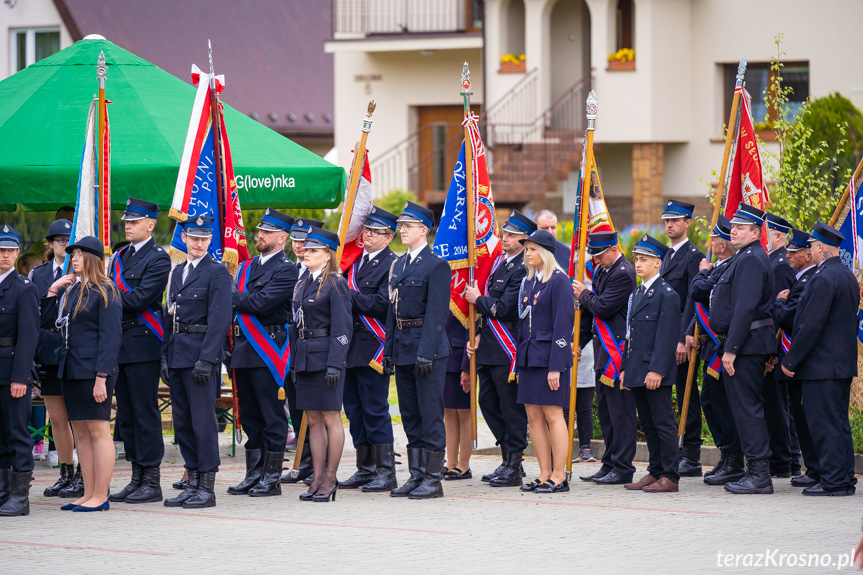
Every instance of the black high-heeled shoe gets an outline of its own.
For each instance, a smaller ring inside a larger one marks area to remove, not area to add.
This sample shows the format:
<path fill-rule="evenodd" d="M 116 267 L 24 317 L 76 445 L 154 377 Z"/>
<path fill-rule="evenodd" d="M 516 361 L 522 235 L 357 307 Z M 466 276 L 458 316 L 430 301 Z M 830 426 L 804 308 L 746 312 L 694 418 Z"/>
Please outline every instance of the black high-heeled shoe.
<path fill-rule="evenodd" d="M 339 485 L 338 481 L 336 481 L 331 491 L 325 494 L 317 493 L 312 497 L 312 501 L 317 502 L 328 502 L 332 497 L 332 501 L 335 501 L 336 495 L 337 490 L 338 492 Z"/>
<path fill-rule="evenodd" d="M 316 496 L 318 492 L 317 490 L 314 491 L 308 491 L 299 495 L 299 499 L 302 501 L 312 501 L 315 495 Z"/>

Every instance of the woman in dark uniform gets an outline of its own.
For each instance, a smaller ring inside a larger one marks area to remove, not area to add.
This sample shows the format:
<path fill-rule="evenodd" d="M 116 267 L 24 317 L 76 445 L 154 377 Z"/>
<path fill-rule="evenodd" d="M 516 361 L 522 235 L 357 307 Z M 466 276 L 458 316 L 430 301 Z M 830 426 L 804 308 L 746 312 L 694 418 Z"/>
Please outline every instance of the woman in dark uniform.
<path fill-rule="evenodd" d="M 450 342 L 451 352 L 448 358 L 444 386 L 444 419 L 446 431 L 447 463 L 450 469 L 444 468 L 444 480 L 471 479 L 470 460 L 472 448 L 469 375 L 469 363 L 464 353 L 468 337 L 467 330 L 450 311 L 445 327 L 447 338 Z"/>
<path fill-rule="evenodd" d="M 528 273 L 523 280 L 519 296 L 519 317 L 517 343 L 518 393 L 517 400 L 526 406 L 531 439 L 540 465 L 540 477 L 533 482 L 523 486 L 521 490 L 551 493 L 570 491 L 564 472 L 569 436 L 562 410 L 569 405 L 570 389 L 570 369 L 573 360 L 571 347 L 574 319 L 574 299 L 567 275 L 559 268 L 554 257 L 557 240 L 548 232 L 540 229 L 521 241 L 525 246 L 525 265 Z"/>
<path fill-rule="evenodd" d="M 110 509 L 107 497 L 114 466 L 115 454 L 109 424 L 112 393 L 118 370 L 118 360 L 121 338 L 122 303 L 114 285 L 104 274 L 104 247 L 97 238 L 88 236 L 65 248 L 71 255 L 72 274 L 64 275 L 52 284 L 41 304 L 42 328 L 49 328 L 54 325 L 60 328 L 62 340 L 59 359 L 58 376 L 62 378 L 62 391 L 68 417 L 78 442 L 79 459 L 84 483 L 84 495 L 60 509 L 78 511 L 101 511 Z M 58 293 L 65 286 L 66 292 L 58 299 Z"/>
<path fill-rule="evenodd" d="M 293 299 L 294 322 L 297 328 L 296 350 L 292 352 L 297 391 L 297 405 L 307 416 L 313 464 L 313 479 L 308 491 L 299 497 L 304 501 L 327 502 L 335 497 L 338 486 L 336 475 L 344 444 L 344 431 L 340 415 L 344 388 L 344 369 L 353 326 L 351 304 L 346 281 L 340 274 L 336 257 L 339 244 L 339 236 L 312 226 L 304 242 L 304 262 L 309 272 L 297 284 Z"/>

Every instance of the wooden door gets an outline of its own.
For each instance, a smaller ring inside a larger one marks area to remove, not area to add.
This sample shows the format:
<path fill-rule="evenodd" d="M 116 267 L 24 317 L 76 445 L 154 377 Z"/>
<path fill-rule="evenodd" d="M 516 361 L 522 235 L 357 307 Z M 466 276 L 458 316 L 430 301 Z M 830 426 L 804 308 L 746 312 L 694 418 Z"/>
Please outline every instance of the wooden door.
<path fill-rule="evenodd" d="M 463 106 L 425 106 L 418 108 L 418 131 L 417 182 L 416 189 L 419 201 L 428 205 L 444 204 L 452 175 L 464 136 L 464 130 L 461 123 L 463 119 Z M 471 106 L 474 112 L 479 114 L 479 106 Z"/>

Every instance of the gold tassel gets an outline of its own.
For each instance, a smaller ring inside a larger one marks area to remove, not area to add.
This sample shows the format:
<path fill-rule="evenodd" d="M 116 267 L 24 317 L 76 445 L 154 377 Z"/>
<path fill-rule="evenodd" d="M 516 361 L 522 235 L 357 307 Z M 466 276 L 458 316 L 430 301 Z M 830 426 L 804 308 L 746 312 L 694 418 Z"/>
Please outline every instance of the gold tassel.
<path fill-rule="evenodd" d="M 516 373 L 510 373 L 508 377 L 508 382 L 514 382 L 518 383 L 518 378 Z"/>
<path fill-rule="evenodd" d="M 279 387 L 278 394 L 278 400 L 280 401 L 284 401 L 285 399 L 285 394 L 284 387 Z"/>
<path fill-rule="evenodd" d="M 188 218 L 188 214 L 181 212 L 178 208 L 171 207 L 169 211 L 169 217 L 179 222 L 185 222 Z"/>
<path fill-rule="evenodd" d="M 604 375 L 600 377 L 600 381 L 605 385 L 614 388 L 615 386 L 615 380 L 611 379 Z"/>
<path fill-rule="evenodd" d="M 377 373 L 382 374 L 384 373 L 383 368 L 383 366 L 379 363 L 373 360 L 372 359 L 369 363 L 369 367 L 370 367 L 377 372 Z"/>
<path fill-rule="evenodd" d="M 238 263 L 238 254 L 237 250 L 230 248 L 226 248 L 223 252 L 222 260 L 226 265 L 229 272 L 233 275 L 237 267 Z"/>
<path fill-rule="evenodd" d="M 173 264 L 178 265 L 184 263 L 187 259 L 187 254 L 176 248 L 172 247 L 169 250 L 169 256 Z"/>
<path fill-rule="evenodd" d="M 105 256 L 110 257 L 114 254 L 113 253 L 111 247 L 106 245 L 105 247 L 104 245 L 104 252 Z"/>
<path fill-rule="evenodd" d="M 707 368 L 707 374 L 711 376 L 713 378 L 718 380 L 720 377 L 719 373 L 711 368 Z"/>

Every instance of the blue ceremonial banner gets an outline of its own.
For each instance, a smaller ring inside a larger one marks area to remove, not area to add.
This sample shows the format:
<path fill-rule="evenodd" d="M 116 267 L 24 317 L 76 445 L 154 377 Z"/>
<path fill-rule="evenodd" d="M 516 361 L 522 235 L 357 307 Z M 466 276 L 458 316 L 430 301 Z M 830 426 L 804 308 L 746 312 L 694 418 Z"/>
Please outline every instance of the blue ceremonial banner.
<path fill-rule="evenodd" d="M 448 191 L 439 227 L 435 236 L 434 251 L 452 265 L 454 263 L 460 267 L 466 264 L 468 255 L 467 232 L 467 204 L 465 180 L 465 151 L 464 144 L 462 144 L 453 175 Z"/>
<path fill-rule="evenodd" d="M 843 209 L 836 226 L 846 239 L 841 243 L 839 256 L 844 264 L 852 271 L 860 283 L 863 270 L 863 178 L 857 187 L 853 181 L 849 184 L 849 196 L 847 204 Z M 861 310 L 858 323 L 858 344 L 863 346 L 863 310 Z"/>

